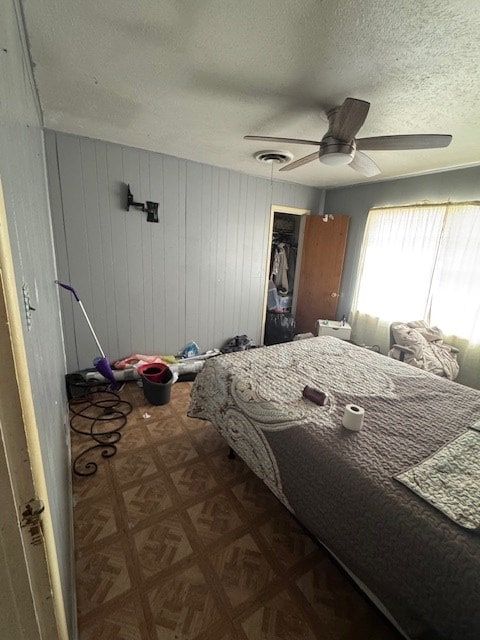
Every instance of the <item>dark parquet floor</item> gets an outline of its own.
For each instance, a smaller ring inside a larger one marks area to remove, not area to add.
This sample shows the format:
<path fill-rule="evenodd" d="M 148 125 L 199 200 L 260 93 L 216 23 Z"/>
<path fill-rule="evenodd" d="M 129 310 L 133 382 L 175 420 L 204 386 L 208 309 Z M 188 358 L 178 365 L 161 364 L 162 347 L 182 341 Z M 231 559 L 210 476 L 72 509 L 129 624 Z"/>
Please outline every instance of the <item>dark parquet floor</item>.
<path fill-rule="evenodd" d="M 209 423 L 187 417 L 191 383 L 176 383 L 172 388 L 172 401 L 164 407 L 153 407 L 145 402 L 142 390 L 134 383 L 126 384 L 120 395 L 134 405 L 115 456 L 100 460 L 95 476 L 73 478 L 77 594 L 80 640 L 398 640 L 400 636 L 330 558 L 328 554 L 316 544 L 240 459 L 228 460 L 226 444 Z M 85 440 L 72 434 L 72 456 L 85 448 Z"/>

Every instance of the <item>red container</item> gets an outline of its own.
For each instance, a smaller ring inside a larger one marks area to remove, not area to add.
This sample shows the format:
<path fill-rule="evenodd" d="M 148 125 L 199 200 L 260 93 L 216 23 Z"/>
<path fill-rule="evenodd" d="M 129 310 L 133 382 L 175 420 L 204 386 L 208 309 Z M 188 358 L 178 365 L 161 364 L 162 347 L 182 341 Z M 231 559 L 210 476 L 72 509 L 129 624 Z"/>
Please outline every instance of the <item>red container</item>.
<path fill-rule="evenodd" d="M 143 377 L 145 377 L 148 381 L 157 383 L 161 383 L 166 382 L 169 376 L 169 367 L 166 365 L 161 363 L 155 364 L 149 364 L 147 363 L 137 368 L 138 373 Z"/>

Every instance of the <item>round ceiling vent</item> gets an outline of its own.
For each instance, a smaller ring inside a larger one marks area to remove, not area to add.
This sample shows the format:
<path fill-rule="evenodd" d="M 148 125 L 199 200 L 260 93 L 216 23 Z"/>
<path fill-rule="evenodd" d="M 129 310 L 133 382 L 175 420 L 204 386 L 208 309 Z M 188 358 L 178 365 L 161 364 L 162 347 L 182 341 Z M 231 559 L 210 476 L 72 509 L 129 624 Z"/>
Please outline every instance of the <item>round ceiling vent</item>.
<path fill-rule="evenodd" d="M 286 151 L 274 150 L 263 150 L 265 151 L 260 151 L 254 154 L 255 159 L 259 162 L 264 163 L 270 163 L 283 164 L 288 162 L 292 160 L 293 156 L 290 152 Z"/>

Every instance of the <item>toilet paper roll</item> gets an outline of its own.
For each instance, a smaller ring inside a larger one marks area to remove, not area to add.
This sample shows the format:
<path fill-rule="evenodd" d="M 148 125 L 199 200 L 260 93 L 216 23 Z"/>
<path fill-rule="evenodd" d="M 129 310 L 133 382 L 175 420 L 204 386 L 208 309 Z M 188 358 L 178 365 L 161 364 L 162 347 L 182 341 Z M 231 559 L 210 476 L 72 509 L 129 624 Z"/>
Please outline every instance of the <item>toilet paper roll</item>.
<path fill-rule="evenodd" d="M 346 405 L 342 421 L 343 426 L 349 430 L 355 431 L 359 431 L 362 427 L 365 413 L 363 408 L 357 405 L 351 404 Z"/>

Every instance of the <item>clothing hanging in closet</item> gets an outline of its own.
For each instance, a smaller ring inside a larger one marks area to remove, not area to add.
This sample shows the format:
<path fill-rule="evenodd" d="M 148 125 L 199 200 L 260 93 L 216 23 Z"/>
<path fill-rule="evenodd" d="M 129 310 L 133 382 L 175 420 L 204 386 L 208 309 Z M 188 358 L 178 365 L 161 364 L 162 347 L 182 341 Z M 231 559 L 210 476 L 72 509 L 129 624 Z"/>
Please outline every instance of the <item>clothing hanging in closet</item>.
<path fill-rule="evenodd" d="M 277 288 L 282 288 L 287 292 L 289 291 L 288 270 L 288 258 L 284 243 L 281 243 L 275 246 L 271 276 L 273 276 Z"/>

